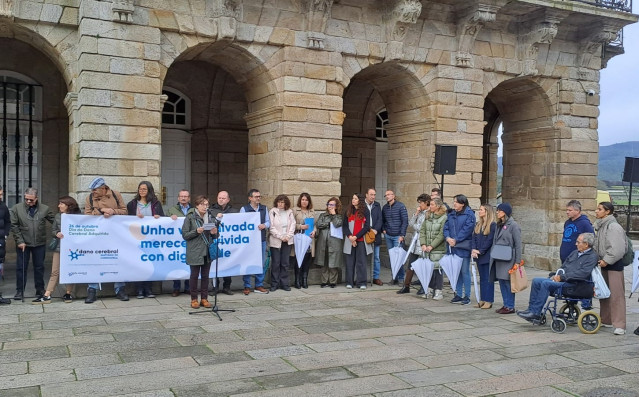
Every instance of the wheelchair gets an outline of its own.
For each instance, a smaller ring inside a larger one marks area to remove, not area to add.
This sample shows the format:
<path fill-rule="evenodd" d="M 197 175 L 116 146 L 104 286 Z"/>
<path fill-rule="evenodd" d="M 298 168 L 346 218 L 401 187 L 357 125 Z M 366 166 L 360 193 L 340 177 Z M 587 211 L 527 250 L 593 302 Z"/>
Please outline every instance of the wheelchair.
<path fill-rule="evenodd" d="M 563 333 L 568 325 L 577 325 L 582 333 L 587 334 L 594 334 L 601 328 L 601 318 L 592 308 L 582 312 L 578 306 L 579 302 L 584 299 L 592 299 L 594 294 L 594 282 L 583 280 L 567 280 L 547 302 L 543 309 L 541 318 L 537 323 L 544 326 L 547 322 L 547 314 L 550 313 L 550 327 L 553 332 L 558 333 Z M 563 305 L 557 308 L 561 301 L 563 301 Z"/>

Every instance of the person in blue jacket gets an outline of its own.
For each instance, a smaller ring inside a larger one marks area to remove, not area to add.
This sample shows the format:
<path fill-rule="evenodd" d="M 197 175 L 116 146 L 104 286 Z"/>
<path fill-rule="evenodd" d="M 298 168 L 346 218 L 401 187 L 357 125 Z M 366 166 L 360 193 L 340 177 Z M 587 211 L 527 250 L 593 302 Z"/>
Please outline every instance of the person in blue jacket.
<path fill-rule="evenodd" d="M 566 206 L 566 214 L 568 218 L 565 222 L 561 245 L 560 248 L 560 259 L 563 264 L 570 253 L 576 250 L 576 241 L 579 235 L 586 233 L 595 233 L 592 224 L 586 215 L 581 212 L 582 208 L 581 203 L 577 200 L 570 200 Z"/>
<path fill-rule="evenodd" d="M 479 218 L 473 231 L 471 247 L 471 257 L 475 258 L 480 279 L 480 300 L 476 307 L 483 309 L 490 309 L 494 301 L 494 282 L 491 281 L 490 274 L 490 250 L 492 246 L 496 227 L 496 217 L 494 208 L 488 204 L 482 204 L 478 212 Z"/>
<path fill-rule="evenodd" d="M 475 214 L 469 206 L 468 198 L 462 194 L 454 195 L 453 206 L 453 210 L 448 214 L 448 218 L 444 226 L 444 235 L 452 253 L 463 259 L 460 275 L 456 287 L 455 295 L 450 303 L 460 303 L 464 305 L 470 304 L 470 293 L 471 287 L 470 266 L 471 246 L 472 234 L 475 224 Z"/>

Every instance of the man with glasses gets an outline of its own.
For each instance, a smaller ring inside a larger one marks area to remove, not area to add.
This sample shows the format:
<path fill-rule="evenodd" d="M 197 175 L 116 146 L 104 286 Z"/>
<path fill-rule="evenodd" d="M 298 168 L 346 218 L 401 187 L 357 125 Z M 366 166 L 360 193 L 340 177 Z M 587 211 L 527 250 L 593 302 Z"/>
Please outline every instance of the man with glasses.
<path fill-rule="evenodd" d="M 211 211 L 212 215 L 218 218 L 222 218 L 223 214 L 230 213 L 238 213 L 239 211 L 230 204 L 230 194 L 226 191 L 220 191 L 217 196 L 217 202 L 211 206 Z M 228 276 L 223 278 L 223 288 L 221 292 L 227 295 L 235 295 L 231 290 L 232 277 Z M 216 279 L 216 290 L 219 285 L 219 279 Z"/>
<path fill-rule="evenodd" d="M 54 215 L 48 206 L 38 202 L 38 190 L 34 188 L 26 188 L 24 195 L 24 202 L 15 205 L 10 209 L 11 230 L 15 240 L 17 253 L 16 276 L 17 289 L 14 299 L 23 299 L 29 260 L 32 258 L 34 270 L 34 281 L 37 299 L 44 295 L 44 260 L 46 252 L 47 235 L 45 222 L 53 223 Z"/>
<path fill-rule="evenodd" d="M 385 197 L 387 202 L 382 209 L 383 232 L 385 236 L 387 247 L 389 250 L 402 244 L 408 227 L 408 215 L 407 210 L 404 204 L 396 199 L 394 191 L 386 190 Z M 403 284 L 405 275 L 404 266 L 401 266 L 398 271 L 396 277 L 391 281 L 394 285 Z"/>
<path fill-rule="evenodd" d="M 87 196 L 85 203 L 85 215 L 102 215 L 107 219 L 114 215 L 127 215 L 128 211 L 120 193 L 111 189 L 106 185 L 105 180 L 101 177 L 96 177 L 89 185 L 89 189 L 92 193 Z M 90 304 L 95 302 L 98 287 L 98 283 L 88 283 L 87 296 L 84 303 Z M 115 282 L 114 287 L 117 298 L 123 301 L 128 301 L 129 297 L 125 292 L 125 282 Z"/>
<path fill-rule="evenodd" d="M 178 194 L 178 203 L 174 206 L 168 209 L 168 216 L 175 220 L 179 217 L 185 217 L 189 210 L 192 208 L 190 202 L 190 192 L 185 189 L 181 189 Z M 175 297 L 179 296 L 180 292 L 181 280 L 173 280 L 173 287 L 172 296 Z M 190 294 L 190 286 L 188 278 L 187 280 L 184 280 L 184 287 L 183 294 Z"/>
<path fill-rule="evenodd" d="M 365 202 L 371 215 L 371 221 L 370 228 L 374 231 L 375 235 L 373 259 L 373 283 L 382 287 L 383 283 L 380 278 L 380 270 L 381 266 L 380 259 L 380 247 L 382 242 L 381 238 L 382 222 L 382 209 L 380 204 L 376 200 L 376 192 L 374 188 L 368 188 L 365 198 Z"/>
<path fill-rule="evenodd" d="M 261 232 L 261 240 L 262 244 L 261 248 L 263 269 L 261 274 L 255 274 L 255 287 L 254 292 L 262 294 L 267 294 L 270 292 L 263 287 L 264 275 L 264 269 L 266 261 L 266 235 L 267 231 L 270 227 L 270 221 L 267 207 L 260 204 L 261 195 L 258 189 L 251 189 L 248 193 L 248 197 L 249 203 L 245 206 L 241 208 L 240 213 L 251 212 L 259 212 L 260 216 L 260 224 L 258 224 L 258 228 Z M 251 279 L 251 275 L 244 275 L 243 278 L 244 287 L 243 291 L 244 295 L 250 295 Z"/>
<path fill-rule="evenodd" d="M 591 233 L 582 233 L 576 240 L 576 250 L 569 254 L 565 261 L 560 268 L 565 271 L 560 274 L 555 274 L 548 278 L 534 278 L 531 285 L 530 296 L 528 310 L 516 312 L 518 316 L 527 320 L 533 323 L 538 323 L 541 319 L 543 307 L 549 295 L 555 293 L 568 279 L 585 280 L 590 280 L 592 271 L 598 262 L 598 257 L 596 252 L 592 248 L 595 241 L 595 236 Z"/>

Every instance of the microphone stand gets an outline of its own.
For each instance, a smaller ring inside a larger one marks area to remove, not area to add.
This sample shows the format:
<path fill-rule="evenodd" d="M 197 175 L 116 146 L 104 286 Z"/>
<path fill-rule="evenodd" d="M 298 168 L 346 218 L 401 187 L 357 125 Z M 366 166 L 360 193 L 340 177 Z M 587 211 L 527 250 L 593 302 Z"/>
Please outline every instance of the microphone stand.
<path fill-rule="evenodd" d="M 220 235 L 214 242 L 215 246 L 215 252 L 217 253 L 215 261 L 215 283 L 216 287 L 214 290 L 214 302 L 210 311 L 212 313 L 216 315 L 221 322 L 222 320 L 219 312 L 235 312 L 235 309 L 220 309 L 218 306 L 218 294 L 219 290 L 218 279 L 219 252 L 218 247 Z M 211 212 L 209 212 L 209 218 L 214 220 L 213 221 L 218 229 L 221 224 L 221 222 L 215 217 L 211 217 Z M 194 314 L 200 314 L 209 312 L 207 311 L 197 311 L 195 312 L 189 312 L 189 315 Z M 205 287 L 208 288 L 208 285 Z"/>

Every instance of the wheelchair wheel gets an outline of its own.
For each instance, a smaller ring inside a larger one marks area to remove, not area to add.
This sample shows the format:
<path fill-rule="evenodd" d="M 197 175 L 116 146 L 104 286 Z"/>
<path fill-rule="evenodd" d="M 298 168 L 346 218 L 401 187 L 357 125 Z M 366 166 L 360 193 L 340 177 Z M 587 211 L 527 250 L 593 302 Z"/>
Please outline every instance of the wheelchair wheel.
<path fill-rule="evenodd" d="M 579 308 L 574 304 L 566 303 L 560 307 L 559 311 L 565 320 L 569 324 L 576 324 L 581 313 Z"/>
<path fill-rule="evenodd" d="M 592 334 L 597 333 L 601 325 L 601 320 L 599 314 L 593 311 L 585 311 L 579 316 L 577 324 L 582 333 L 587 334 Z"/>
<path fill-rule="evenodd" d="M 552 331 L 556 333 L 562 333 L 565 331 L 566 327 L 566 323 L 563 319 L 559 318 L 554 318 L 556 319 L 553 319 L 550 326 Z"/>
<path fill-rule="evenodd" d="M 547 318 L 546 320 L 546 315 L 544 312 L 541 317 L 539 321 L 539 325 L 543 325 L 542 326 L 546 324 Z"/>

